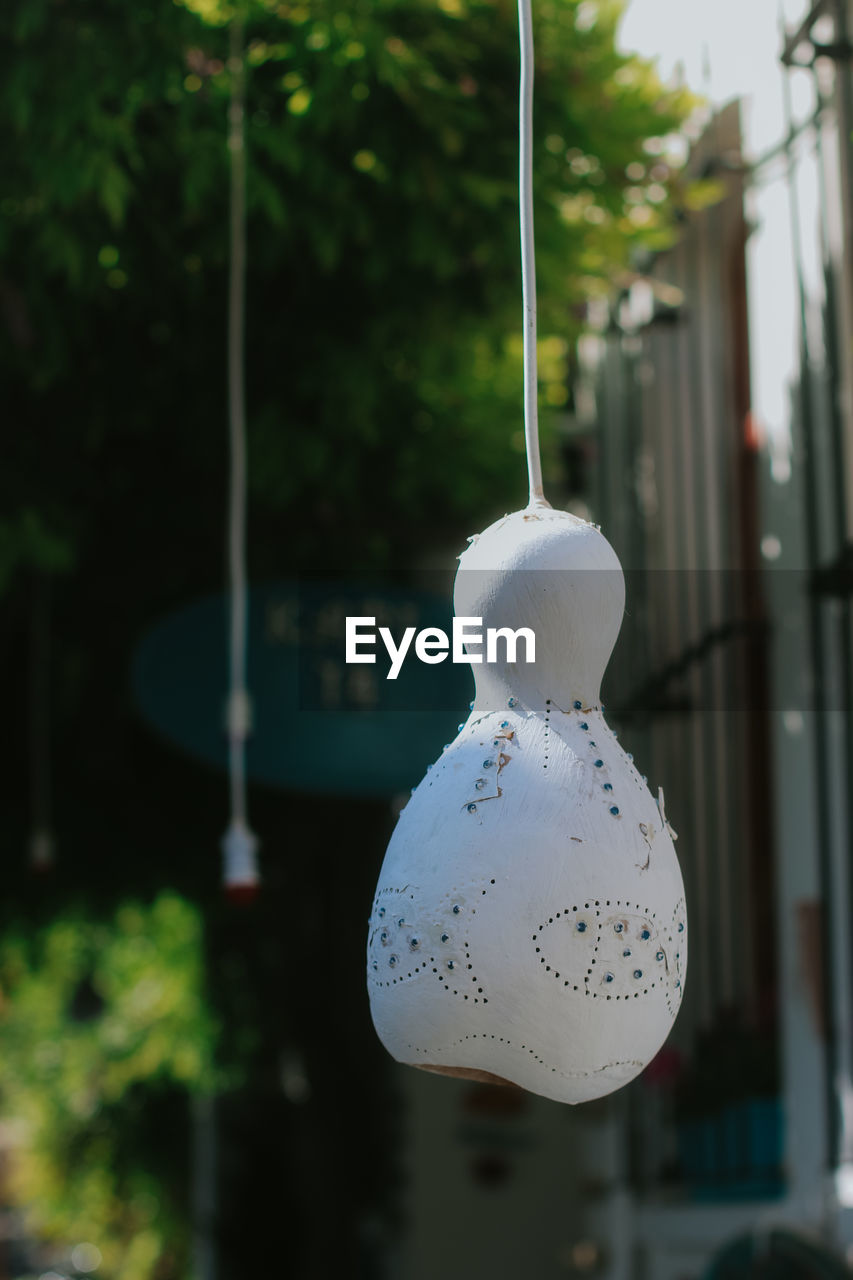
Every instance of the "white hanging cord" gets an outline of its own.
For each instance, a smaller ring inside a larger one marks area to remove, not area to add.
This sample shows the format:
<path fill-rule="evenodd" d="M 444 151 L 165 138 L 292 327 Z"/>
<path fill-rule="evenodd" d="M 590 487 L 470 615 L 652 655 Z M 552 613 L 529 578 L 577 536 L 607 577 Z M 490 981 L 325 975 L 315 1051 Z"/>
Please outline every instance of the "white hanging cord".
<path fill-rule="evenodd" d="M 244 755 L 244 740 L 248 726 L 237 702 L 246 695 L 246 625 L 247 603 L 245 541 L 246 523 L 246 450 L 245 427 L 244 337 L 246 236 L 245 231 L 245 176 L 243 22 L 241 16 L 234 16 L 230 32 L 231 99 L 229 108 L 230 196 L 230 263 L 228 317 L 228 377 L 230 468 L 228 553 L 230 600 L 229 690 L 228 730 L 231 747 L 231 795 L 232 817 L 243 822 L 246 815 Z"/>
<path fill-rule="evenodd" d="M 518 0 L 520 56 L 519 122 L 519 194 L 524 330 L 523 344 L 525 441 L 528 467 L 531 505 L 547 505 L 543 491 L 538 429 L 538 398 L 536 292 L 532 170 L 533 132 L 532 128 L 534 64 L 531 0 Z"/>
<path fill-rule="evenodd" d="M 230 618 L 229 641 L 229 692 L 226 713 L 229 748 L 230 826 L 223 841 L 226 886 L 253 888 L 258 881 L 255 859 L 256 840 L 247 827 L 245 745 L 250 729 L 250 703 L 246 682 L 246 650 L 248 598 L 246 562 L 246 486 L 245 339 L 246 198 L 244 19 L 239 10 L 231 21 L 230 38 L 231 95 L 229 108 L 230 198 L 230 263 L 228 313 L 228 388 L 230 463 L 228 530 L 228 559 Z"/>

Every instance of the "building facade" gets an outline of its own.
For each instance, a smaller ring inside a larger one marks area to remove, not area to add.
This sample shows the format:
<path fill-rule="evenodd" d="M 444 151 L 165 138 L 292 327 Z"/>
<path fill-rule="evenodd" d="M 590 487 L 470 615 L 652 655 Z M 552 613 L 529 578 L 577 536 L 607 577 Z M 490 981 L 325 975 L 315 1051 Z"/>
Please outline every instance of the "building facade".
<path fill-rule="evenodd" d="M 612 1208 L 592 1214 L 597 1236 L 611 1240 L 616 1221 L 629 1242 L 605 1274 L 632 1280 L 696 1280 L 710 1274 L 714 1255 L 741 1232 L 769 1233 L 782 1224 L 814 1235 L 843 1255 L 853 1245 L 853 990 L 851 986 L 853 731 L 851 617 L 853 502 L 853 266 L 851 230 L 851 15 L 842 4 L 822 3 L 787 16 L 775 84 L 755 85 L 777 103 L 778 139 L 760 152 L 750 137 L 757 104 L 732 102 L 714 111 L 691 150 L 686 179 L 704 185 L 707 204 L 684 212 L 677 244 L 643 263 L 579 350 L 580 386 L 566 436 L 587 461 L 587 503 L 629 570 L 625 630 L 611 666 L 608 710 L 655 787 L 665 780 L 668 816 L 678 831 L 691 920 L 690 975 L 679 1021 L 661 1060 L 629 1092 L 627 1115 L 613 1114 L 619 1157 L 609 1170 Z"/>

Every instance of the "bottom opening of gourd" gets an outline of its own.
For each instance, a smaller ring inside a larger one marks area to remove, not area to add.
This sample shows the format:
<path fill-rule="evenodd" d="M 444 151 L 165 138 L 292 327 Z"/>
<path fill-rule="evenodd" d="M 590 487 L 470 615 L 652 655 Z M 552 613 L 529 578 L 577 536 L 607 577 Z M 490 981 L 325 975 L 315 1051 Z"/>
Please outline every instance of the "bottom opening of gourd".
<path fill-rule="evenodd" d="M 513 1089 L 522 1089 L 516 1083 L 493 1073 L 475 1068 L 457 1067 L 419 1063 L 412 1063 L 408 1065 L 431 1073 L 503 1086 Z"/>

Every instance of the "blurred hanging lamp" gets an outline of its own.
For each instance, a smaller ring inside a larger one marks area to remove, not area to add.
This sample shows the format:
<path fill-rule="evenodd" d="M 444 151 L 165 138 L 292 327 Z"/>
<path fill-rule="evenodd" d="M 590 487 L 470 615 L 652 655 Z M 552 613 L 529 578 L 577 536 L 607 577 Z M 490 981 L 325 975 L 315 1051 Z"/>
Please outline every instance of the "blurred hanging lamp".
<path fill-rule="evenodd" d="M 251 728 L 251 707 L 246 678 L 247 620 L 248 600 L 246 557 L 246 487 L 245 361 L 245 275 L 246 253 L 245 169 L 245 90 L 244 19 L 239 8 L 231 20 L 229 69 L 231 78 L 229 113 L 230 201 L 230 247 L 228 317 L 228 411 L 230 454 L 228 528 L 229 624 L 229 689 L 226 707 L 226 728 L 229 751 L 230 823 L 222 841 L 224 888 L 233 901 L 252 900 L 260 887 L 256 855 L 257 839 L 248 826 L 245 766 L 245 744 Z"/>
<path fill-rule="evenodd" d="M 601 677 L 618 635 L 624 606 L 624 580 L 617 556 L 596 526 L 550 506 L 543 495 L 537 421 L 536 318 L 532 202 L 532 29 L 530 0 L 520 0 L 520 201 L 524 328 L 524 417 L 530 489 L 529 505 L 473 537 L 459 564 L 453 601 L 457 617 L 482 618 L 482 628 L 528 626 L 536 636 L 536 662 L 528 666 L 508 661 L 475 666 L 476 695 L 468 720 L 419 784 L 400 816 L 381 870 L 369 921 L 367 972 L 372 1018 L 380 1038 L 395 1059 L 432 1072 L 520 1086 L 558 1101 L 577 1103 L 607 1094 L 638 1075 L 662 1046 L 680 1006 L 687 961 L 687 927 L 682 880 L 660 791 L 656 802 L 606 723 L 599 695 Z"/>

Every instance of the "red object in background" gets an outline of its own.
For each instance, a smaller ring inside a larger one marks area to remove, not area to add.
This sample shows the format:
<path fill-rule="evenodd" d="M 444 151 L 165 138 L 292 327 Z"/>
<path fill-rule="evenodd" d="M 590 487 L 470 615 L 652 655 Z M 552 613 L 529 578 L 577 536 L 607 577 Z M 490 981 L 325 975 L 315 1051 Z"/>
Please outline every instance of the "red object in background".
<path fill-rule="evenodd" d="M 750 452 L 757 453 L 760 449 L 764 440 L 764 433 L 760 424 L 752 410 L 746 412 L 743 422 L 743 440 L 745 448 Z"/>
<path fill-rule="evenodd" d="M 678 1049 L 665 1045 L 652 1060 L 646 1069 L 645 1074 L 646 1080 L 657 1087 L 666 1089 L 674 1087 L 682 1073 L 683 1063 L 683 1057 Z"/>
<path fill-rule="evenodd" d="M 260 891 L 260 883 L 243 882 L 239 883 L 225 884 L 224 889 L 227 900 L 234 906 L 247 906 L 256 900 Z"/>

